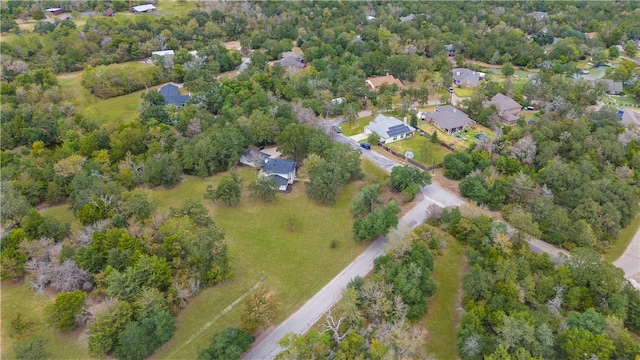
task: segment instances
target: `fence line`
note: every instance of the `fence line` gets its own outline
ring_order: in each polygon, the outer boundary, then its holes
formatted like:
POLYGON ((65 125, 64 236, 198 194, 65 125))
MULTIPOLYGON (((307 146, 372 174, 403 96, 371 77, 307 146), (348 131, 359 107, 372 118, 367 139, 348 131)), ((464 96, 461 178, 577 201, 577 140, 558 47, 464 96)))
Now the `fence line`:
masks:
POLYGON ((381 148, 404 161, 405 161, 425 171, 432 171, 435 169, 444 167, 443 166, 443 164, 437 164, 433 166, 428 167, 415 161, 415 160, 409 158, 404 155, 397 152, 383 144, 380 144, 381 148))

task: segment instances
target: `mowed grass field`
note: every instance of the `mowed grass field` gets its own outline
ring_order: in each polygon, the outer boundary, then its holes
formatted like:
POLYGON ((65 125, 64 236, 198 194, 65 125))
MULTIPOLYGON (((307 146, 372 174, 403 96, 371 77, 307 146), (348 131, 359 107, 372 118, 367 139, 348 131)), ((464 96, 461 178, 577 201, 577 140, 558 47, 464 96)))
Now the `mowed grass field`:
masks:
POLYGON ((32 292, 27 283, 11 283, 4 281, 1 286, 0 309, 2 316, 0 317, 1 331, 0 340, 2 344, 0 358, 5 359, 15 359, 15 353, 12 345, 17 341, 17 336, 11 329, 11 322, 19 311, 27 321, 32 321, 34 326, 30 334, 47 340, 46 347, 50 354, 50 359, 85 359, 89 358, 86 339, 78 337, 78 332, 62 333, 47 324, 44 320, 43 307, 54 299, 48 298, 45 294, 32 292))
MULTIPOLYGON (((339 195, 336 205, 330 206, 319 206, 306 196, 303 183, 296 183, 290 193, 278 193, 274 203, 264 203, 249 196, 246 186, 254 180, 257 173, 253 168, 241 167, 235 170, 243 177, 243 195, 239 206, 231 207, 203 200, 216 224, 225 231, 234 273, 233 278, 223 284, 203 290, 177 317, 178 327, 173 339, 157 352, 154 358, 163 359, 182 359, 195 358, 199 349, 207 346, 212 335, 230 326, 239 326, 243 302, 226 309, 254 286, 264 276, 265 281, 263 286, 276 294, 279 304, 275 322, 279 323, 303 304, 365 249, 366 245, 357 245, 352 238, 352 218, 349 207, 360 183, 347 186, 339 195), (338 243, 334 250, 330 245, 334 240, 338 243)), ((168 211, 170 207, 179 207, 188 199, 202 200, 208 185, 216 186, 224 173, 203 179, 188 176, 172 189, 153 188, 152 196, 160 210, 168 211)), ((366 181, 379 182, 387 181, 386 173, 367 161, 362 161, 366 181)), ((47 214, 63 221, 74 220, 67 204, 42 210, 47 214)), ((25 287, 26 291, 18 294, 3 284, 3 304, 5 293, 14 293, 14 303, 23 304, 22 298, 34 295, 25 287)), ((3 334, 9 329, 3 318, 3 334)), ((86 354, 75 358, 86 358, 86 354)))
MULTIPOLYGON (((78 112, 88 119, 93 120, 100 124, 105 123, 116 125, 132 121, 139 116, 139 107, 142 102, 141 96, 148 90, 142 90, 129 94, 107 99, 101 99, 96 97, 81 85, 82 76, 82 72, 75 72, 58 75, 58 80, 61 88, 65 89, 72 95, 73 103, 76 107, 78 112)), ((127 62, 129 63, 110 65, 111 66, 131 66, 143 68, 151 65, 138 62, 127 62)), ((149 87, 149 90, 155 90, 160 86, 149 87)))
POLYGON ((388 147, 399 153, 403 154, 408 150, 414 152, 414 160, 426 166, 431 166, 435 164, 439 164, 443 162, 445 156, 452 152, 437 144, 432 143, 429 138, 429 136, 421 136, 417 134, 407 139, 387 144, 388 147))
POLYGON ((429 299, 428 313, 421 321, 428 331, 426 349, 426 353, 434 359, 445 360, 453 360, 458 359, 457 352, 455 347, 458 316, 456 307, 459 302, 458 294, 461 284, 462 271, 465 255, 463 246, 447 234, 447 247, 443 249, 442 255, 435 256, 432 276, 437 284, 437 289, 435 295, 429 299))

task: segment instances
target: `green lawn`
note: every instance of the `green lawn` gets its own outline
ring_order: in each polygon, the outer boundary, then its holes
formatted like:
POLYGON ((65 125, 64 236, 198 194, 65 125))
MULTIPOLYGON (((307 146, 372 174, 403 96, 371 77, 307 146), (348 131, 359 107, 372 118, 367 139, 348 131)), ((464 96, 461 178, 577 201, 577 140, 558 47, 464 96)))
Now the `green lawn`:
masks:
POLYGON ((346 136, 350 136, 362 133, 364 132, 364 127, 375 117, 371 116, 367 116, 354 120, 352 124, 348 122, 341 124, 340 128, 346 136))
POLYGON ((476 91, 473 89, 455 88, 454 88, 454 92, 456 96, 467 98, 465 97, 469 97, 476 91))
POLYGON ((616 260, 623 254, 633 237, 636 232, 640 227, 640 215, 639 213, 628 226, 621 230, 612 245, 607 251, 604 256, 604 261, 612 262, 616 260))
POLYGON ((35 322, 31 334, 47 339, 46 349, 51 353, 50 359, 85 359, 90 358, 87 351, 86 339, 77 337, 77 331, 69 333, 61 333, 44 322, 43 308, 50 300, 43 294, 35 293, 29 289, 27 283, 17 284, 12 284, 8 282, 1 282, 1 298, 0 309, 2 314, 0 318, 1 328, 1 353, 0 358, 5 359, 16 358, 12 346, 16 339, 11 329, 10 323, 16 313, 20 312, 26 320, 35 322))
POLYGON ((470 129, 460 134, 460 138, 455 137, 454 135, 446 134, 430 123, 423 123, 418 124, 418 128, 427 133, 432 135, 433 131, 437 131, 438 137, 441 141, 447 144, 452 145, 458 150, 465 149, 475 142, 475 135, 480 132, 482 132, 490 138, 494 137, 492 130, 481 125, 476 124, 470 129))
POLYGON ((197 8, 198 2, 189 0, 163 0, 158 2, 157 8, 160 13, 164 15, 187 15, 191 10, 195 10, 197 8))
POLYGON ((464 261, 464 251, 462 246, 454 239, 448 236, 447 248, 443 250, 443 254, 435 258, 432 276, 437 284, 436 294, 429 301, 429 308, 427 316, 422 320, 422 324, 426 326, 428 333, 426 351, 432 358, 441 360, 458 359, 455 345, 457 324, 458 319, 456 310, 458 293, 461 283, 462 269, 464 261))
POLYGON ((60 222, 65 223, 69 223, 71 226, 71 230, 74 231, 80 229, 81 225, 74 215, 73 212, 67 204, 58 205, 46 208, 40 211, 41 215, 46 215, 52 217, 60 222))
MULTIPOLYGON (((81 85, 82 72, 77 72, 59 75, 58 78, 61 88, 66 89, 71 92, 73 98, 73 102, 79 112, 88 119, 95 120, 98 124, 107 123, 118 125, 129 122, 138 117, 139 107, 142 102, 141 96, 146 90, 139 91, 129 94, 107 99, 101 99, 96 97, 81 85)), ((109 65, 112 66, 137 66, 141 68, 151 65, 144 64, 139 62, 130 62, 126 63, 109 65)), ((149 87, 150 90, 159 88, 161 86, 149 87)))
POLYGON ((395 151, 403 154, 408 150, 412 151, 415 155, 414 160, 426 166, 442 163, 446 155, 450 153, 450 151, 440 145, 432 143, 429 139, 429 136, 422 136, 416 135, 407 139, 401 140, 387 145, 395 151))
MULTIPOLYGON (((158 354, 156 358, 194 358, 198 349, 206 346, 212 334, 230 326, 238 326, 242 306, 237 306, 221 317, 188 344, 184 345, 204 324, 212 320, 243 293, 252 287, 263 272, 266 277, 265 286, 277 294, 279 301, 279 307, 276 322, 281 322, 337 274, 364 249, 366 245, 357 245, 352 241, 349 207, 356 190, 356 185, 349 185, 340 195, 336 204, 332 206, 318 206, 306 197, 303 183, 296 183, 291 193, 279 193, 274 203, 266 204, 255 200, 244 194, 240 205, 234 208, 206 202, 215 221, 225 232, 235 274, 230 285, 212 288, 199 295, 177 319, 180 327, 175 338, 158 354), (330 249, 330 242, 335 239, 339 244, 337 249, 330 249)), ((216 185, 222 175, 203 179, 189 177, 172 189, 158 189, 154 194, 159 207, 178 206, 186 199, 201 199, 208 184, 216 185)), ((255 169, 242 167, 237 170, 243 178, 243 184, 248 185, 255 177, 255 169)), ((363 166, 367 178, 376 178, 384 176, 365 162, 363 166)))
POLYGON ((261 277, 244 266, 234 266, 234 274, 233 278, 218 286, 205 289, 195 298, 191 299, 187 308, 180 312, 177 318, 177 327, 174 337, 152 356, 156 359, 185 359, 194 358, 199 350, 208 346, 212 335, 225 329, 225 328, 239 325, 239 320, 244 304, 242 300, 231 306, 235 301, 239 299, 246 293, 251 293, 251 288, 260 281, 261 277))

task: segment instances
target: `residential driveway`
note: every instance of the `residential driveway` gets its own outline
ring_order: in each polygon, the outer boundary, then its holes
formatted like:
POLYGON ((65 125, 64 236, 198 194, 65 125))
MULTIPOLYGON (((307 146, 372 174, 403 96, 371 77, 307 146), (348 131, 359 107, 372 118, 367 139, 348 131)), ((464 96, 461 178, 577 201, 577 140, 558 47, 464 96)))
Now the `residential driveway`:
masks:
POLYGON ((368 135, 369 134, 364 133, 360 133, 349 137, 351 139, 356 142, 359 142, 363 140, 367 139, 368 135))
POLYGON ((627 279, 638 289, 640 289, 640 228, 639 228, 628 246, 622 256, 613 263, 616 266, 623 270, 627 279))

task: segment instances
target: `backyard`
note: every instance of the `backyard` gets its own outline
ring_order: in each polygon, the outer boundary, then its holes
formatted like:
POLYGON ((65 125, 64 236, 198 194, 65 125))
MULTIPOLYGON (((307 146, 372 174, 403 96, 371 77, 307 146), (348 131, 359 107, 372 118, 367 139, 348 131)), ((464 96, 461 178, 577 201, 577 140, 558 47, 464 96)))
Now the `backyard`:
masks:
MULTIPOLYGON (((416 134, 416 135, 407 139, 387 144, 388 147, 401 154, 403 154, 407 151, 411 151, 415 154, 413 160, 417 161, 417 162, 426 166, 430 166, 442 163, 445 156, 451 152, 438 144, 432 143, 429 136, 421 136, 416 134)), ((385 155, 389 156, 387 152, 385 155)))
POLYGON ((422 122, 418 126, 418 128, 423 131, 428 135, 429 135, 436 131, 439 140, 447 144, 451 145, 457 150, 465 149, 472 145, 476 141, 475 135, 482 132, 492 140, 494 136, 493 131, 488 128, 478 124, 476 124, 471 128, 466 130, 462 133, 453 135, 447 134, 438 129, 434 124, 422 122))

